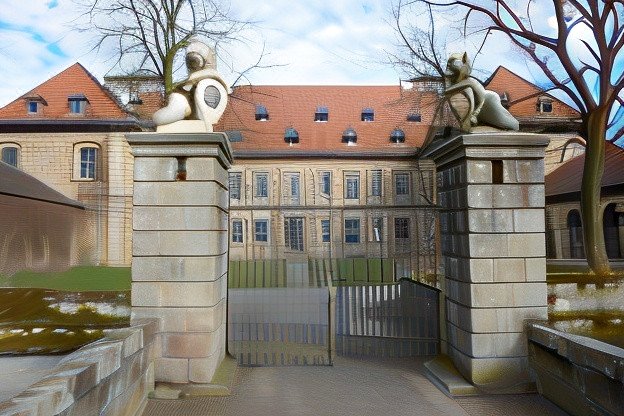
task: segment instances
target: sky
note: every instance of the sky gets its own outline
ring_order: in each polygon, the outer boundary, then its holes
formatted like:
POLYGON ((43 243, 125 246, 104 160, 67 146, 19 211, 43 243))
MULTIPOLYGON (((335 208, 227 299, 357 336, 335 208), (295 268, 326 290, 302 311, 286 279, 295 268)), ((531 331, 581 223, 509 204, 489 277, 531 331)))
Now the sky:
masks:
MULTIPOLYGON (((268 1, 246 0, 231 0, 231 10, 236 16, 258 22, 254 32, 248 35, 248 42, 228 45, 223 57, 226 62, 219 68, 228 82, 233 82, 237 75, 228 72, 227 63, 233 63, 238 69, 245 68, 253 63, 264 46, 266 53, 263 63, 279 66, 255 70, 249 74, 247 81, 255 84, 336 85, 397 85, 402 75, 389 64, 386 51, 394 51, 397 40, 391 21, 391 2, 387 0, 274 0, 268 1)), ((109 51, 91 52, 92 40, 87 32, 78 33, 70 28, 78 17, 72 0, 0 0, 0 81, 0 107, 5 105, 74 63, 79 62, 101 81, 114 64, 109 51)))

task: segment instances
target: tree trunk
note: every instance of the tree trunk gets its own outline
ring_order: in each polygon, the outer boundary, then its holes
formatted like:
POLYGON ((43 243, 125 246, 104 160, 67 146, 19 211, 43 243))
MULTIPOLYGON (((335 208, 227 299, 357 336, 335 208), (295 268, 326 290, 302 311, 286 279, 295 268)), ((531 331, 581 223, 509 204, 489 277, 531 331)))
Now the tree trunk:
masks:
POLYGON ((600 107, 588 115, 587 126, 587 142, 581 191, 581 210, 585 253, 589 267, 596 275, 609 275, 610 269, 605 244, 600 197, 601 191, 601 182, 604 169, 605 155, 606 131, 608 112, 606 108, 600 107))

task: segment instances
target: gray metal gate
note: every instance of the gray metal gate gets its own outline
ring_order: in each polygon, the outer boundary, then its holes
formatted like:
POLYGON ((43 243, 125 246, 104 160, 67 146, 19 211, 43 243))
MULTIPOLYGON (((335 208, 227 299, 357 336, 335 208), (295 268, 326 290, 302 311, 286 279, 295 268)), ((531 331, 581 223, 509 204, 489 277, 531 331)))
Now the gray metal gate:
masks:
POLYGON ((439 290, 407 279, 401 279, 399 283, 383 285, 346 286, 337 288, 336 299, 336 351, 338 355, 351 356, 396 357, 434 355, 439 352, 439 290))

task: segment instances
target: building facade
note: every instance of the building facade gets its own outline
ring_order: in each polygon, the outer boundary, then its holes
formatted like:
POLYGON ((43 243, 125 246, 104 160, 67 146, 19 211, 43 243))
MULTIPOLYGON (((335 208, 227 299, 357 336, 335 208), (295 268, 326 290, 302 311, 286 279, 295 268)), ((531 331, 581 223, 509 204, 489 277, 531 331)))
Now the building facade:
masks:
POLYGON ((96 251, 91 259, 96 263, 101 264, 127 266, 131 259, 132 156, 124 135, 129 131, 139 131, 142 127, 138 120, 126 112, 116 99, 81 65, 78 62, 0 109, 0 150, 3 161, 33 176, 69 198, 82 202, 93 215, 95 245, 96 251))

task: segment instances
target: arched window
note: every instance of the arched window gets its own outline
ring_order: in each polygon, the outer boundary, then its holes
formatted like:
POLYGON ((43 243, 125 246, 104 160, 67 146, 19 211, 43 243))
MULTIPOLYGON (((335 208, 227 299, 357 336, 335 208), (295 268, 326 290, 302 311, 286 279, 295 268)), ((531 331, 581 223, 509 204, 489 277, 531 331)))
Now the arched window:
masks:
POLYGON ((583 239, 582 224, 580 215, 578 210, 572 210, 568 213, 567 220, 567 224, 569 232, 570 244, 570 258, 585 258, 583 243, 583 239))
POLYGON ((608 258, 613 259, 618 258, 622 258, 620 239, 620 229, 624 224, 624 213, 616 211, 616 203, 608 204, 603 213, 603 225, 606 249, 608 258))
POLYGON ((0 143, 1 153, 1 161, 17 168, 18 166, 19 168, 20 149, 19 145, 15 143, 0 143))
POLYGON ((73 180, 94 180, 99 179, 100 149, 98 144, 94 143, 79 143, 74 146, 73 180))

